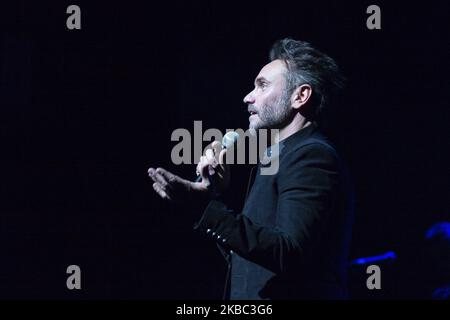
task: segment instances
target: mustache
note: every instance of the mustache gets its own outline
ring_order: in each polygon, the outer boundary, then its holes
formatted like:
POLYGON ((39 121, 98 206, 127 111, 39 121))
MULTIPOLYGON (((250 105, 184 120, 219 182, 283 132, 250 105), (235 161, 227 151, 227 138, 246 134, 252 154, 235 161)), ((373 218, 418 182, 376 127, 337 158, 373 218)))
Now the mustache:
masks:
POLYGON ((249 113, 252 112, 257 113, 257 108, 253 105, 248 105, 248 108, 247 109, 249 113))

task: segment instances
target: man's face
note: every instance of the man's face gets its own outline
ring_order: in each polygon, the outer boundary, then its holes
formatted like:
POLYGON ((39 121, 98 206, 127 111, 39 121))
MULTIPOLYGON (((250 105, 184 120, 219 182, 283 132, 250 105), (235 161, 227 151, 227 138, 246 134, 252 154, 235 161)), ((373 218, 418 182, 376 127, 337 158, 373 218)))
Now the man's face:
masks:
POLYGON ((250 114, 249 121, 249 128, 257 130, 260 129, 279 129, 284 127, 291 119, 293 115, 293 110, 291 107, 290 96, 286 89, 286 80, 285 75, 287 70, 283 61, 279 60, 274 60, 263 67, 255 80, 255 87, 253 91, 248 94, 244 99, 244 103, 248 104, 248 110, 250 114))

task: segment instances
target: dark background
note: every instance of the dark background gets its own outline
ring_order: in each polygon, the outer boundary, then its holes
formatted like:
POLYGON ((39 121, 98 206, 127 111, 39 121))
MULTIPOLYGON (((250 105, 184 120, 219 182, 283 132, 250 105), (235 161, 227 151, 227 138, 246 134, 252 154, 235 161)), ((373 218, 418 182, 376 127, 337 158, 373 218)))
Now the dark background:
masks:
MULTIPOLYGON (((182 211, 160 200, 153 191, 147 172, 148 166, 161 166, 187 177, 194 177, 195 165, 174 166, 170 160, 170 152, 175 143, 170 141, 171 132, 178 127, 193 131, 193 120, 203 120, 203 128, 248 128, 248 115, 242 99, 252 88, 253 79, 268 59, 268 51, 273 41, 287 36, 310 42, 336 59, 349 79, 345 102, 337 119, 339 125, 334 137, 353 174, 357 193, 357 214, 354 228, 351 258, 374 255, 393 250, 405 261, 421 265, 423 261, 417 253, 424 232, 434 222, 448 219, 449 205, 448 148, 449 98, 448 93, 448 9, 444 1, 429 1, 422 5, 362 1, 358 3, 303 1, 243 2, 236 4, 221 2, 130 2, 58 1, 10 1, 1 5, 0 82, 1 175, 0 186, 0 298, 119 298, 123 299, 146 298, 220 298, 226 266, 212 241, 192 232, 192 222, 201 215, 189 202, 182 211), (82 272, 82 291, 66 289, 66 267, 72 264, 80 265, 82 272), (81 6, 82 31, 66 29, 66 9, 71 3, 81 6), (382 30, 368 30, 366 9, 369 4, 379 4, 382 14, 382 30)), ((411 272, 413 267, 407 266, 382 282, 385 290, 373 297, 403 298, 424 275, 411 272)), ((246 184, 247 176, 238 174, 234 181, 239 187, 246 184)))

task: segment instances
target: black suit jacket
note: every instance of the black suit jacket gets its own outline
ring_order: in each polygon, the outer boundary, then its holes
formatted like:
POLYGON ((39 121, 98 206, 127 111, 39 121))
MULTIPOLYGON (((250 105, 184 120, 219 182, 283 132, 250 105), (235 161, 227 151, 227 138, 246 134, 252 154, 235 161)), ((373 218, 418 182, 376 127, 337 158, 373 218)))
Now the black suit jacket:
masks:
POLYGON ((347 172, 335 149, 313 124, 282 140, 279 145, 279 171, 273 175, 261 175, 262 164, 258 165, 255 179, 250 192, 247 196, 242 213, 235 212, 227 208, 225 203, 217 199, 210 202, 199 221, 194 228, 211 236, 218 244, 229 260, 231 272, 227 285, 229 298, 235 299, 341 299, 346 297, 346 272, 353 207, 352 191, 347 172))

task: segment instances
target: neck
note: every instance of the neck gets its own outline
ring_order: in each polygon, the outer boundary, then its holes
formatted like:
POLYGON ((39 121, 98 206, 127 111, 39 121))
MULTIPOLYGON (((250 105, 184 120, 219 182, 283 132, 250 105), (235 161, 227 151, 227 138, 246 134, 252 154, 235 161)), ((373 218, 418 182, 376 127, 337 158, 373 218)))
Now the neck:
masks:
POLYGON ((283 140, 297 132, 308 126, 312 123, 311 121, 307 121, 304 117, 299 114, 296 114, 296 115, 293 119, 288 125, 281 129, 280 129, 278 134, 275 138, 275 143, 277 143, 283 140))

